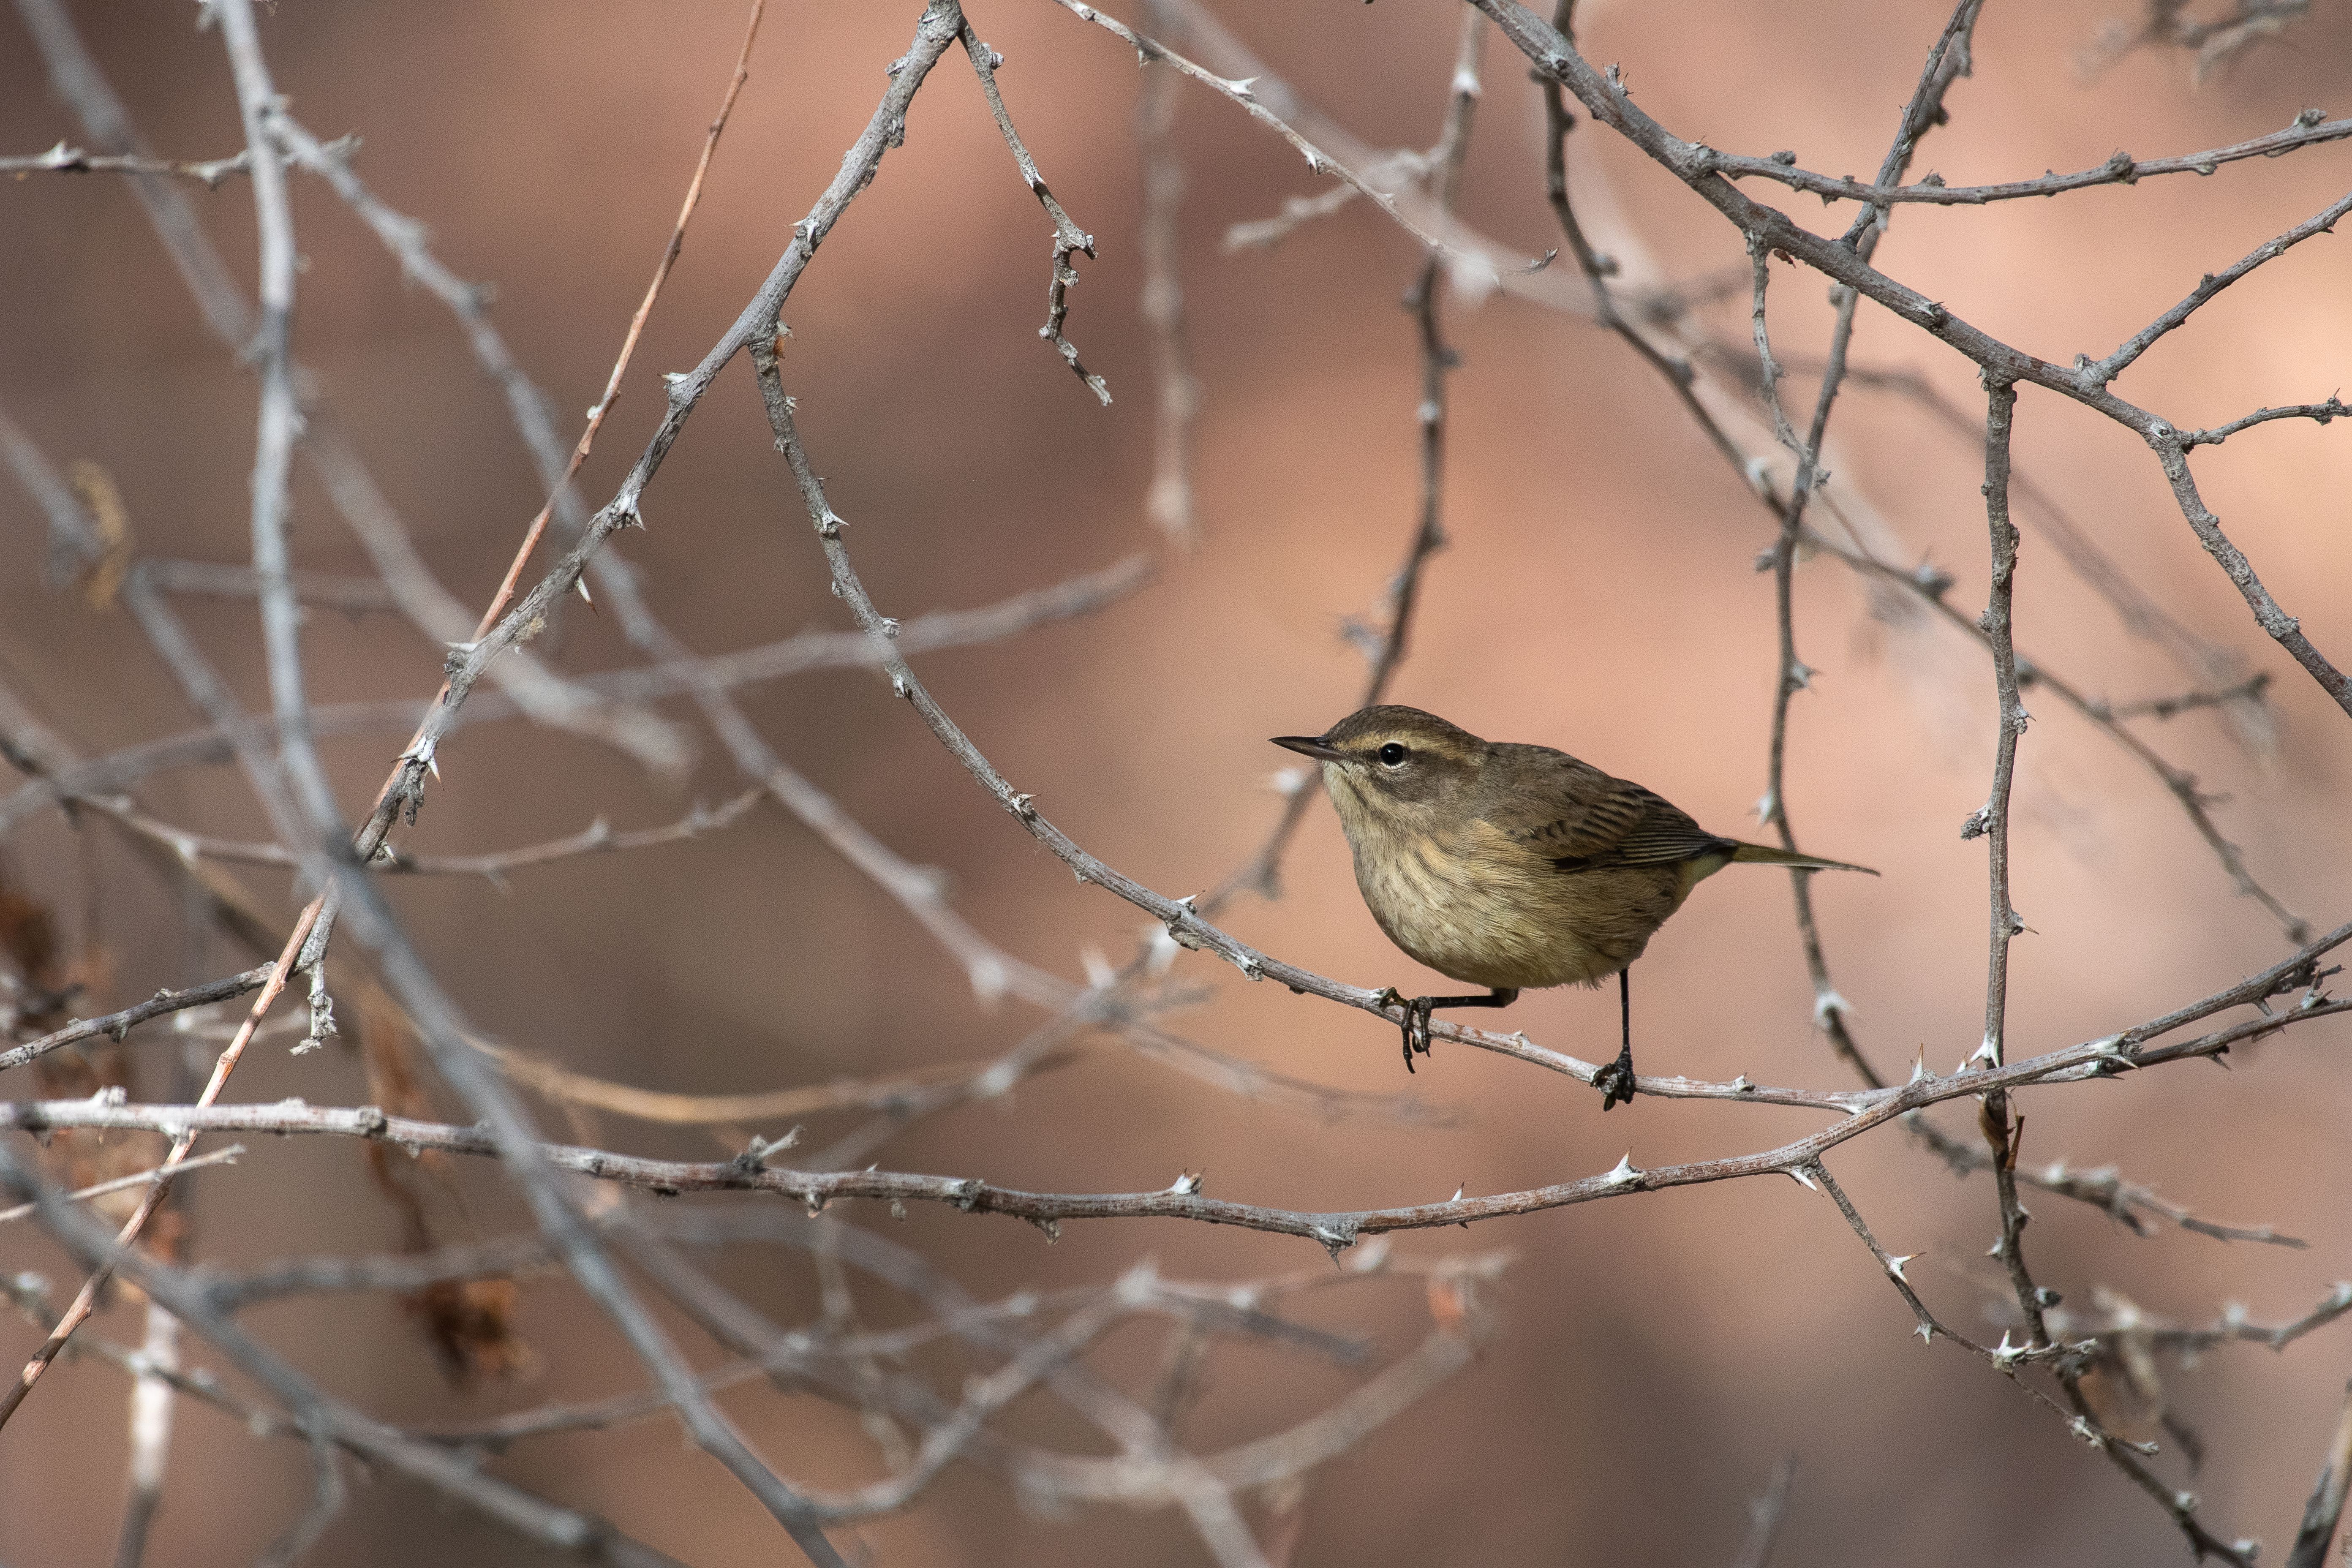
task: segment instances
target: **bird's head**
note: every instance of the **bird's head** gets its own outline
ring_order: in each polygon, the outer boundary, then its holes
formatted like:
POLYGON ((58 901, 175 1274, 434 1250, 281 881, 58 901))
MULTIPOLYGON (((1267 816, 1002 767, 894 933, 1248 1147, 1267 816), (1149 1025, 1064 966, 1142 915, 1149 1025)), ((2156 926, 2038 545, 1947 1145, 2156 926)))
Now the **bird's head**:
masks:
POLYGON ((1436 716, 1404 705, 1384 705, 1364 708, 1332 725, 1320 737, 1275 737, 1271 742, 1318 761, 1333 803, 1349 834, 1374 821, 1389 826, 1427 828, 1442 822, 1478 779, 1489 750, 1486 742, 1436 716))

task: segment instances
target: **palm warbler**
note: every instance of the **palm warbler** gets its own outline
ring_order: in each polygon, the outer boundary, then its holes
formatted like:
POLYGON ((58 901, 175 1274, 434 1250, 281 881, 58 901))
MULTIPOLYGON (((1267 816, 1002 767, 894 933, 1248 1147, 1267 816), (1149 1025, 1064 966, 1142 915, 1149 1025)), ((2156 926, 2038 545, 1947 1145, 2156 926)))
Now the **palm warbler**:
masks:
POLYGON ((1488 996, 1402 996, 1391 986, 1383 1000, 1401 1008, 1405 1063, 1430 1050, 1429 1016, 1434 1007, 1507 1006, 1522 990, 1620 978, 1622 1041, 1617 1059, 1595 1077, 1606 1110, 1636 1092, 1630 1038, 1630 965, 1698 882, 1731 862, 1877 872, 1860 867, 1712 835, 1658 795, 1548 746, 1487 742, 1422 710, 1389 704, 1360 710, 1316 737, 1276 737, 1272 742, 1317 760, 1352 852, 1358 885, 1379 926, 1407 955, 1453 979, 1490 988, 1488 996))

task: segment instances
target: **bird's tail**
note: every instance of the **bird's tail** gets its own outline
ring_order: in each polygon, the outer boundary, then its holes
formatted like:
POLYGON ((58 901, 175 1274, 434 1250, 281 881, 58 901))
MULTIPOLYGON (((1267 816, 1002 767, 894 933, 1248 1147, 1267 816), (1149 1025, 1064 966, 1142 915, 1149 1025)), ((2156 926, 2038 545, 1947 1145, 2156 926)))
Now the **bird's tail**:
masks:
POLYGON ((1881 874, 1874 868, 1752 843, 1738 842, 1729 858, 1734 862, 1768 864, 1808 870, 1829 869, 1844 869, 1876 876, 1881 874))

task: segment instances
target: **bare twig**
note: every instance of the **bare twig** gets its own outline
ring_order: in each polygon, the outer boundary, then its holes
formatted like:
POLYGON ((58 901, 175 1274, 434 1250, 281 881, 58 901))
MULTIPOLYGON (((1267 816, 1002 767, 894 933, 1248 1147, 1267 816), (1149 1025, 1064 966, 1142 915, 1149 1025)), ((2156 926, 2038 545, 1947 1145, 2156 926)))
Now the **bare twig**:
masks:
POLYGON ((1559 82, 1592 113, 1682 180, 1738 227, 1752 245, 1788 255, 1883 305, 1906 322, 1928 332, 1979 365, 1988 380, 2044 386, 2106 416, 2139 434, 2158 453, 2185 519, 2240 591, 2259 625, 2294 656, 2339 706, 2352 715, 2352 680, 2326 658, 2279 605, 2199 499, 2174 425, 2113 395, 2107 384, 2132 359, 2219 290, 2299 241, 2326 228, 2352 206, 2351 195, 2263 246, 2207 283, 2105 360, 2065 370, 2001 342, 1948 309, 1880 272, 1845 247, 1803 229, 1779 211, 1752 201, 1719 174, 1712 150, 1674 136, 1592 67, 1556 31, 1509 0, 1474 0, 1545 76, 1559 82))
POLYGON ((97 1019, 77 1020, 61 1028, 0 1054, 0 1070, 21 1066, 56 1050, 107 1035, 120 1041, 134 1026, 154 1017, 247 994, 268 984, 275 967, 267 963, 228 977, 175 992, 164 989, 147 1001, 97 1019))
MULTIPOLYGON (((1419 514, 1399 569, 1388 586, 1385 624, 1360 637, 1369 667, 1359 707, 1380 703, 1406 654, 1425 563, 1446 544, 1444 519, 1446 381, 1458 358, 1444 339, 1437 285, 1444 262, 1442 255, 1431 254, 1404 301, 1414 317, 1421 351, 1422 395, 1417 407, 1421 486, 1419 514)), ((1459 35, 1445 115, 1437 142, 1421 163, 1428 198, 1439 216, 1450 216, 1459 186, 1475 109, 1481 93, 1477 59, 1485 31, 1474 14, 1465 13, 1459 35)), ((1254 855, 1192 905, 1213 916, 1244 889, 1270 898, 1278 894, 1282 857, 1317 795, 1307 773, 1285 774, 1291 782, 1277 822, 1254 855)))
MULTIPOLYGON (((748 60, 763 16, 765 0, 752 0, 743 42, 718 112, 709 126, 672 232, 644 297, 633 316, 602 395, 589 411, 587 422, 561 478, 551 489, 550 499, 530 525, 475 635, 478 640, 489 632, 514 595, 521 574, 562 493, 587 458, 605 416, 619 395, 620 385, 646 322, 682 248, 687 228, 698 205, 714 152, 748 74, 748 60)), ((579 581, 575 572, 571 580, 575 587, 579 581)), ((677 406, 675 383, 671 401, 677 406)))
POLYGON ((2150 1343, 2176 1352, 2200 1352, 2231 1342, 2252 1342, 2276 1352, 2314 1331, 2352 1313, 2352 1283, 2339 1283, 2310 1310, 2299 1318, 2273 1325, 2262 1325, 2249 1320, 2243 1308, 2233 1304, 2224 1310, 2215 1326, 2201 1329, 2159 1328, 2150 1330, 2150 1343))
MULTIPOLYGON (((1008 1188, 973 1179, 884 1172, 793 1170, 735 1161, 700 1163, 657 1160, 573 1146, 529 1144, 542 1165, 656 1192, 766 1190, 817 1207, 845 1199, 940 1203, 967 1213, 1000 1213, 1034 1221, 1158 1217, 1182 1218, 1302 1237, 1339 1249, 1383 1232, 1457 1225, 1667 1188, 1809 1169, 1825 1151, 1931 1104, 2043 1085, 2106 1078, 2115 1072, 2221 1055, 2235 1045, 2310 1021, 2352 1014, 2352 1002, 2316 1003, 2252 1018, 2168 1047, 2140 1042, 2208 1007, 2249 1004, 2260 993, 2260 976, 2164 1019, 2002 1067, 1976 1068, 1943 1078, 1924 1074, 1903 1087, 1833 1097, 1814 1091, 1774 1091, 1742 1083, 1706 1085, 1660 1079, 1662 1096, 1779 1103, 1845 1102, 1843 1119, 1801 1139, 1750 1154, 1642 1169, 1623 1162, 1608 1173, 1531 1189, 1391 1208, 1310 1213, 1211 1199, 1186 1184, 1158 1192, 1057 1195, 1008 1188)), ((491 1131, 390 1116, 375 1107, 323 1108, 296 1102, 269 1105, 158 1106, 64 1100, 0 1103, 0 1125, 34 1131, 75 1127, 139 1128, 178 1135, 203 1131, 325 1135, 377 1140, 403 1148, 509 1159, 509 1144, 491 1131)))
POLYGON ((2142 179, 2179 174, 2210 174, 2221 164, 2254 158, 2274 158, 2305 147, 2352 138, 2352 120, 2331 120, 2307 110, 2284 130, 2219 148, 2166 158, 2135 160, 2120 152, 2097 167, 2066 174, 2048 174, 2036 178, 1975 186, 1951 186, 1934 174, 1914 184, 1898 184, 1884 175, 1873 184, 1818 174, 1777 157, 1760 158, 1713 152, 1717 170, 1731 178, 1763 178, 1832 201, 1851 200, 1880 207, 1901 204, 1969 205, 2050 196, 2078 190, 2137 183, 2142 179))
MULTIPOLYGON (((66 1201, 79 1202, 142 1186, 157 1181, 163 1173, 163 1167, 159 1167, 101 1182, 62 1195, 66 1201)), ((233 1163, 247 1151, 242 1145, 232 1145, 226 1149, 184 1161, 174 1171, 174 1174, 233 1163)), ((21 1219, 34 1214, 37 1205, 29 1203, 0 1210, 0 1225, 21 1219)))
POLYGON ((1777 1464, 1765 1492, 1749 1501, 1751 1522, 1749 1533, 1734 1563, 1734 1568, 1768 1568, 1790 1502, 1795 1469, 1795 1458, 1790 1455, 1777 1464))
MULTIPOLYGON (((228 597, 253 597, 259 593, 261 580, 250 565, 149 557, 138 566, 159 589, 172 594, 228 597)), ((395 609, 395 597, 381 579, 295 571, 288 574, 289 585, 300 602, 355 614, 395 609)))
POLYGON ((1257 79, 1234 80, 1220 77, 1155 39, 1139 34, 1081 0, 1055 0, 1055 4, 1123 40, 1146 62, 1162 63, 1240 106, 1252 118, 1281 136, 1306 158, 1310 173, 1335 176, 1370 201, 1429 250, 1445 257, 1467 273, 1498 284, 1507 273, 1538 270, 1549 262, 1549 256, 1529 263, 1505 258, 1454 225, 1429 226, 1391 191, 1376 184, 1369 174, 1349 165, 1308 138, 1267 103, 1257 79))
POLYGON ((548 1502, 430 1445, 418 1443, 319 1392, 299 1373, 211 1309, 187 1272, 116 1246, 110 1232, 69 1204, 30 1172, 13 1151, 0 1144, 0 1187, 36 1205, 42 1226, 88 1268, 120 1270, 203 1336, 292 1414, 294 1427, 315 1439, 328 1438, 376 1463, 431 1487, 533 1541, 625 1568, 676 1568, 671 1560, 643 1546, 600 1520, 548 1502))
MULTIPOLYGON (((2113 1165, 2074 1172, 2063 1159, 2039 1170, 2021 1164, 2011 1168, 2011 1179, 2017 1184, 2096 1207, 2137 1236, 2147 1237, 2158 1234, 2149 1217, 2219 1240, 2265 1243, 2300 1250, 2310 1244, 2269 1226, 2240 1226, 2209 1221, 2162 1196, 2152 1188, 2124 1179, 2113 1165)), ((1921 1118, 1909 1126, 1958 1174, 1994 1171, 2000 1158, 1978 1143, 1951 1137, 1921 1118)))
MULTIPOLYGON (((597 700, 648 702, 709 683, 729 689, 817 669, 869 667, 879 661, 869 638, 860 632, 812 631, 751 649, 580 678, 578 689, 597 700)), ((1002 640, 1044 624, 1093 613, 1142 588, 1154 575, 1148 556, 1132 556, 1101 570, 971 610, 937 612, 904 621, 897 645, 908 655, 1002 640)), ((114 794, 161 770, 231 760, 235 754, 229 732, 216 726, 61 767, 0 801, 0 837, 35 813, 61 800, 114 794)), ((414 726, 418 705, 413 700, 322 705, 312 708, 312 732, 319 737, 414 726)), ((460 724, 510 719, 520 710, 513 698, 493 693, 469 703, 460 724)), ((268 720, 256 718, 248 726, 259 740, 275 738, 268 720)), ((132 575, 147 575, 154 563, 141 562, 132 575)))
POLYGON ((1989 384, 1984 490, 1992 544, 1989 604, 1981 621, 1992 654, 1997 698, 1997 741, 1992 782, 1987 804, 1963 826, 1962 837, 1988 840, 1991 889, 1984 1045, 1985 1059, 1998 1066, 2004 1058, 2007 961, 2011 940, 2023 928, 2011 904, 2009 858, 2009 816, 2018 741, 2030 719, 2021 704, 2016 657, 2011 640, 2013 580, 2019 535, 2009 515, 2008 489, 2011 434, 2015 391, 2004 381, 1989 384))
POLYGON ((2184 448, 2202 445, 2220 445, 2231 436, 2255 426, 2283 419, 2310 419, 2323 426, 2337 417, 2352 416, 2352 407, 2347 407, 2338 396, 2332 395, 2323 403, 2263 408, 2254 413, 2210 429, 2184 433, 2180 441, 2184 448))
MULTIPOLYGON (((2255 900, 2278 923, 2289 941, 2302 943, 2311 934, 2310 923, 2289 909, 2253 877, 2236 845, 2224 837, 2208 808, 2214 802, 2198 788, 2197 777, 2175 767, 2120 721, 2120 711, 2088 695, 2044 664, 2021 654, 2016 656, 2019 687, 2049 690, 2114 740, 2163 784, 2242 893, 2255 900)), ((1990 635, 1981 618, 1971 618, 1948 602, 1948 579, 1932 571, 1898 568, 1810 528, 1804 536, 1808 547, 1834 557, 1849 566, 1925 603, 1941 620, 1990 648, 1990 635)), ((2217 701, 2232 701, 2231 693, 2213 693, 2217 701)))
POLYGON ((178 176, 194 179, 215 190, 230 174, 250 173, 251 163, 249 151, 210 161, 181 161, 133 155, 95 154, 60 142, 46 153, 37 155, 0 157, 0 176, 10 175, 21 179, 33 173, 106 173, 149 176, 178 176))
MULTIPOLYGON (((698 804, 676 824, 616 833, 602 819, 577 835, 505 851, 467 856, 417 856, 387 845, 379 851, 375 869, 402 874, 477 876, 498 882, 510 872, 585 855, 633 850, 691 840, 730 827, 760 800, 763 792, 755 789, 710 809, 698 804)), ((148 816, 121 797, 73 796, 186 858, 204 858, 250 864, 299 867, 304 858, 282 845, 226 839, 194 833, 148 816)))
POLYGON ((1080 253, 1093 260, 1096 253, 1093 237, 1076 227, 1050 191, 1011 121, 994 77, 1003 58, 979 39, 967 22, 962 25, 961 37, 998 128, 1028 188, 1036 197, 1055 226, 1047 317, 1038 334, 1053 347, 1105 407, 1112 402, 1103 377, 1085 370, 1076 348, 1062 332, 1068 310, 1067 291, 1080 280, 1073 259, 1080 253))
POLYGON ((2286 1568, 2322 1568, 2346 1503, 2347 1484, 2352 1482, 2352 1384, 2347 1384, 2344 1403, 2325 1459, 2286 1560, 2286 1568))

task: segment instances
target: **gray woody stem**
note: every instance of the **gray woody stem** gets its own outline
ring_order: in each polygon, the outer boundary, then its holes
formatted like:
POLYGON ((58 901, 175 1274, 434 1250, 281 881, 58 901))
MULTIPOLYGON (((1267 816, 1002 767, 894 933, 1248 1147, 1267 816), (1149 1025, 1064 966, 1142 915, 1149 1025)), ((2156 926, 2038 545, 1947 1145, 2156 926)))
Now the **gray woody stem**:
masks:
MULTIPOLYGON (((2106 384, 2147 345, 2136 337, 2107 359, 2068 370, 2014 349, 1870 265, 1843 245, 1804 229, 1778 210, 1752 201, 1724 177, 1717 153, 1673 135, 1591 67, 1563 37, 1512 0, 1473 0, 1544 75, 1573 92, 1591 113, 1675 174, 1734 224, 1753 245, 1782 252, 1874 300, 1907 323, 1928 332, 1977 363, 1990 379, 2042 385, 2100 412, 2140 435, 2159 456, 2184 516, 2245 599, 2258 624, 2294 657, 2339 706, 2352 715, 2352 680, 2320 653, 2273 597, 2198 498, 2174 424, 2113 395, 2106 384)), ((2352 206, 2350 195, 2205 282, 2139 336, 2151 342, 2225 287, 2305 238, 2326 231, 2352 206)))

